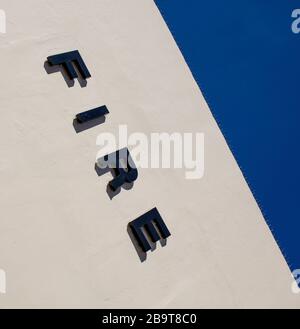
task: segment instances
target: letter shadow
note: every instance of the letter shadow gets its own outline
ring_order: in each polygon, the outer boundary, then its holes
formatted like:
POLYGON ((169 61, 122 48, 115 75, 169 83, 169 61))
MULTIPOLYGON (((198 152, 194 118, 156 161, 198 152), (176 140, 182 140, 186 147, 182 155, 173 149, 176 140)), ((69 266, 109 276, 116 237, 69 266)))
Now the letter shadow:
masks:
POLYGON ((76 133, 79 133, 88 129, 92 128, 96 126, 104 123, 107 117, 103 116, 83 123, 79 123, 77 119, 75 118, 73 121, 73 126, 76 133))
MULTIPOLYGON (((131 228, 129 223, 127 226, 127 232, 130 238, 138 256, 141 262, 141 263, 147 260, 147 253, 143 251, 138 242, 136 238, 133 233, 132 229, 131 228)), ((143 231, 151 247, 151 252, 155 251, 156 249, 157 244, 151 240, 149 236, 145 230, 143 228, 143 231)), ((160 238, 162 239, 159 241, 161 246, 164 247, 167 245, 167 239, 160 238)))
MULTIPOLYGON (((47 74, 51 74, 59 72, 61 73, 66 83, 69 88, 73 87, 75 83, 75 81, 74 79, 70 79, 67 73, 67 72, 63 66, 64 65, 55 65, 53 66, 48 63, 48 61, 45 61, 44 64, 44 68, 47 73, 47 74)), ((78 77, 77 79, 81 87, 83 88, 87 86, 87 80, 82 78, 75 65, 74 68, 77 73, 78 77)))
MULTIPOLYGON (((133 188, 134 184, 135 183, 124 183, 122 186, 115 191, 112 190, 108 183, 106 191, 108 195, 111 200, 121 192, 122 188, 126 190, 130 190, 133 188)), ((107 167, 103 169, 98 166, 96 162, 95 164, 95 170, 98 176, 101 176, 109 172, 111 173, 113 179, 114 178, 116 177, 114 168, 111 168, 107 167)), ((103 158, 102 159, 103 161, 103 158)), ((101 162, 101 159, 100 160, 101 162)))

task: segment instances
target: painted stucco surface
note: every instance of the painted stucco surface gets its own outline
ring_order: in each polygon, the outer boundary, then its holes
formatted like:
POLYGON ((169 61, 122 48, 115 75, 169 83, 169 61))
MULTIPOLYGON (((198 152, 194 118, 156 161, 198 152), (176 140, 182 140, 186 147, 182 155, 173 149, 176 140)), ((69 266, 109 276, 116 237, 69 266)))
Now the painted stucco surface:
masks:
POLYGON ((7 15, 7 34, 0 36, 0 110, 1 114, 0 147, 1 214, 0 221, 0 267, 7 273, 7 294, 0 296, 0 307, 141 307, 299 307, 299 300, 291 291, 291 274, 231 153, 203 97, 161 16, 152 0, 99 0, 75 1, 5 0, 0 3, 7 15), (186 180, 184 169, 140 169, 138 179, 131 190, 124 190, 111 201, 105 190, 111 175, 97 176, 94 168, 97 151, 96 139, 99 134, 107 132, 117 134, 119 124, 127 124, 130 132, 201 132, 205 133, 205 174, 201 180, 186 180), (163 248, 158 244, 155 251, 149 253, 146 261, 141 263, 127 232, 127 223, 156 206, 159 210, 172 234, 163 248), (68 87, 61 73, 47 74, 44 65, 47 56, 75 49, 79 50, 92 75, 83 89, 76 80, 74 87, 68 87), (103 124, 77 134, 72 126, 75 114, 104 104, 108 106, 110 113, 103 124))

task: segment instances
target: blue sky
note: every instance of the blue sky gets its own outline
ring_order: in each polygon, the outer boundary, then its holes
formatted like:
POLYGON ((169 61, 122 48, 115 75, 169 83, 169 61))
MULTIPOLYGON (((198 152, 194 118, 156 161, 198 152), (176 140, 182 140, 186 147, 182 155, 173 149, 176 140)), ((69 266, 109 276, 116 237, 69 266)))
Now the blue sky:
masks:
POLYGON ((299 146, 300 136, 300 114, 299 110, 300 92, 300 34, 294 34, 291 30, 292 19, 291 14, 294 8, 300 8, 300 1, 292 0, 175 0, 156 0, 157 5, 170 29, 209 105, 269 225, 291 269, 300 268, 300 253, 298 249, 300 226, 299 206, 300 168, 299 146))

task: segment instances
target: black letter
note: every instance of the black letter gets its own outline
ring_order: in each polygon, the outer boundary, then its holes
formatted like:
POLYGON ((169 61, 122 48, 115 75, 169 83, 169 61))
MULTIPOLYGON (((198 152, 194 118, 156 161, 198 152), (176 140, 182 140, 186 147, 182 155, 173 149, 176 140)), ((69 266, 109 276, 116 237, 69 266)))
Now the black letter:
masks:
POLYGON ((87 68, 78 50, 74 50, 76 51, 72 51, 65 53, 59 54, 47 57, 47 58, 49 65, 62 65, 65 69, 68 75, 71 80, 72 80, 79 77, 78 76, 73 66, 73 65, 77 65, 76 66, 81 75, 83 79, 86 79, 91 77, 90 73, 87 68))
POLYGON ((100 117, 105 116, 103 115, 110 113, 105 105, 88 111, 77 114, 76 117, 78 123, 84 123, 88 121, 93 120, 100 117))
MULTIPOLYGON (((122 149, 107 155, 103 157, 105 163, 105 167, 113 170, 115 178, 109 182, 109 187, 114 191, 121 187, 124 183, 133 183, 138 177, 138 172, 134 163, 127 148, 122 149)), ((104 170, 103 166, 100 167, 104 170)), ((102 159, 99 160, 102 161, 102 159)))
POLYGON ((129 223, 130 228, 131 228, 133 233, 141 247, 144 252, 150 251, 151 247, 144 234, 140 228, 145 227, 152 241, 155 242, 159 241, 161 239, 157 231, 158 230, 163 239, 165 239, 171 235, 168 229, 158 211, 157 208, 153 208, 153 209, 129 223), (153 221, 157 227, 157 230, 154 225, 153 226, 153 221))

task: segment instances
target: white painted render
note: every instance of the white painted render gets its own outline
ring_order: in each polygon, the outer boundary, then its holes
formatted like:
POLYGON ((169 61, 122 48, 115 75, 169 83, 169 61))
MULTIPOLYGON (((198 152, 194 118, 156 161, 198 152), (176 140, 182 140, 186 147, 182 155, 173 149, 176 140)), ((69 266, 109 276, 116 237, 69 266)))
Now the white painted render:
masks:
POLYGON ((300 307, 299 296, 293 294, 291 289, 292 279, 289 269, 205 101, 153 0, 2 0, 0 7, 6 12, 7 34, 0 34, 0 109, 1 117, 0 140, 0 268, 6 272, 6 294, 0 294, 0 307, 69 307, 116 308, 300 307), (97 176, 94 167, 97 152, 96 137, 103 132, 118 133, 118 124, 127 124, 131 132, 205 132, 205 174, 201 180, 185 180, 185 169, 140 169, 138 179, 131 190, 124 190, 112 200, 107 196, 106 187, 111 175, 97 176), (147 261, 141 262, 127 232, 127 224, 156 205, 172 234, 165 247, 157 246, 156 250, 148 253, 147 261), (60 72, 47 74, 43 66, 48 56, 76 49, 79 50, 92 75, 84 89, 76 81, 74 87, 69 88, 60 72), (105 104, 111 110, 104 124, 77 134, 73 127, 73 119, 77 113, 105 104))

